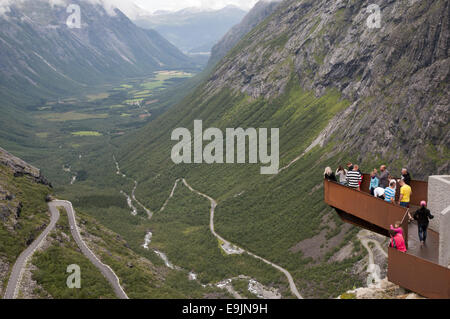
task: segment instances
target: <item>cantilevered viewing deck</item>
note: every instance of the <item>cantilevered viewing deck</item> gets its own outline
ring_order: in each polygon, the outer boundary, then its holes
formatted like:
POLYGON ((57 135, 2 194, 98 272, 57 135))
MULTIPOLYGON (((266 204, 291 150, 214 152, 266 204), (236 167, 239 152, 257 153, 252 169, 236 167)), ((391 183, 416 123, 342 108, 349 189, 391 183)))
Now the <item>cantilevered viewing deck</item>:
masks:
MULTIPOLYGON (((324 194, 325 202, 336 210, 340 217, 346 222, 388 237, 390 226, 399 221, 401 222, 408 250, 405 254, 389 247, 388 260, 388 280, 400 286, 429 298, 450 298, 450 269, 439 265, 439 234, 431 229, 428 230, 428 238, 425 246, 421 247, 418 237, 417 224, 414 222, 408 223, 407 209, 395 204, 388 203, 371 195, 369 191, 370 176, 365 174, 360 192, 331 181, 325 180, 324 185, 324 194)), ((422 200, 428 200, 428 183, 420 181, 412 181, 411 185, 413 192, 411 199, 411 213, 413 214, 422 200)))

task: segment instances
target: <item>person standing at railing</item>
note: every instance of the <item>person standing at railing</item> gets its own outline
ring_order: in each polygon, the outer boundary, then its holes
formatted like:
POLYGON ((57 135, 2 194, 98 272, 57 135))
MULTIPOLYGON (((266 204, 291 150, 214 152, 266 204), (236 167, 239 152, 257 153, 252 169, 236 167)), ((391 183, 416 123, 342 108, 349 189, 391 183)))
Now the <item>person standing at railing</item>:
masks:
POLYGON ((395 203, 396 185, 395 181, 393 180, 389 182, 391 183, 390 184, 388 188, 386 188, 384 193, 385 201, 391 203, 395 203))
POLYGON ((402 252, 406 252, 407 251, 404 238, 402 234, 402 233, 399 232, 393 229, 391 229, 390 228, 389 233, 391 237, 390 243, 390 247, 396 248, 398 250, 402 252))
POLYGON ((354 165, 353 170, 348 172, 346 177, 348 186, 356 190, 360 190, 360 184, 362 180, 362 174, 360 173, 358 165, 354 165))
POLYGON ((369 187, 371 195, 373 196, 374 194, 375 189, 379 187, 379 180, 376 176, 376 173, 374 169, 371 174, 370 187, 369 187))
MULTIPOLYGON (((387 169, 386 165, 382 165, 380 168, 380 172, 379 174, 377 173, 377 178, 379 179, 379 186, 383 188, 387 188, 389 185, 389 176, 390 174, 388 170, 387 169)), ((376 169, 373 170, 376 172, 376 169)))
POLYGON ((427 231, 429 223, 429 220, 434 218, 434 217, 431 213, 426 207, 427 207, 427 203, 423 200, 421 203, 421 208, 420 208, 414 213, 413 217, 418 223, 418 235, 420 240, 421 246, 421 247, 426 243, 427 235, 427 231))
POLYGON ((347 162, 347 171, 352 171, 354 167, 353 163, 349 162, 347 162))
POLYGON ((410 186, 411 184, 411 177, 407 169, 405 168, 403 168, 402 171, 401 176, 402 174, 402 179, 406 184, 410 186))
POLYGON ((346 185, 346 181, 347 173, 348 171, 341 166, 339 166, 335 174, 337 179, 338 177, 339 179, 339 183, 342 185, 346 185))
POLYGON ((400 190, 399 205, 406 208, 409 208, 410 204, 410 199, 412 194, 412 190, 410 186, 403 180, 399 180, 400 190))
POLYGON ((330 167, 326 167, 325 171, 324 172, 324 178, 325 178, 330 181, 337 182, 337 180, 335 174, 333 173, 331 168, 330 167))

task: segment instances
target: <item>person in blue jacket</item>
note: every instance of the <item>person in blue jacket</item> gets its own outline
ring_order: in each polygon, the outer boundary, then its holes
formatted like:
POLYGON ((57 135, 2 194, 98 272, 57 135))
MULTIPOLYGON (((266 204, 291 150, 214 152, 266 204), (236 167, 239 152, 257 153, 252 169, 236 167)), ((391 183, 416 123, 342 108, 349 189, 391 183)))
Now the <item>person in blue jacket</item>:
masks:
POLYGON ((379 187, 379 180, 376 175, 376 172, 374 171, 373 170, 371 174, 370 187, 370 192, 373 197, 374 193, 374 190, 379 187))

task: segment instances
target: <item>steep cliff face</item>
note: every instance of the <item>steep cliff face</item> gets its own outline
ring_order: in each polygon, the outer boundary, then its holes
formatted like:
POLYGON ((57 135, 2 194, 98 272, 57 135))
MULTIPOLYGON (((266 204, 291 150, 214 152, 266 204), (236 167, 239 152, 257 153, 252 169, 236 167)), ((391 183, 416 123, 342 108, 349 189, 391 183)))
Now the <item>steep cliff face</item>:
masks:
POLYGON ((450 120, 449 99, 449 2, 439 1, 386 1, 381 6, 381 28, 368 28, 368 1, 285 1, 271 19, 250 32, 238 46, 218 66, 205 87, 212 94, 226 87, 257 98, 271 99, 284 93, 292 74, 296 75, 299 85, 304 89, 314 91, 318 98, 328 89, 335 88, 353 104, 347 115, 341 117, 324 136, 325 142, 333 139, 339 143, 338 149, 351 149, 360 151, 359 161, 368 155, 378 157, 390 162, 402 162, 417 170, 416 177, 423 177, 429 173, 444 173, 449 171, 450 120))

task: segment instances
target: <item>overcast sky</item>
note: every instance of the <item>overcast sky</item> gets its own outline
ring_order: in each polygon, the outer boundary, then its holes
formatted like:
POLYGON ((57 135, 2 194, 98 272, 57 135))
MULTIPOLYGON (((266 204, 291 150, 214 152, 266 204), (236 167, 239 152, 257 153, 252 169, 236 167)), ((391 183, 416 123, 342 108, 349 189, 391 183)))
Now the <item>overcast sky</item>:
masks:
POLYGON ((173 11, 178 10, 189 7, 198 7, 212 9, 219 9, 224 7, 228 5, 235 5, 244 9, 247 10, 251 9, 256 3, 259 0, 134 0, 135 3, 148 11, 153 12, 157 10, 168 10, 173 11))

